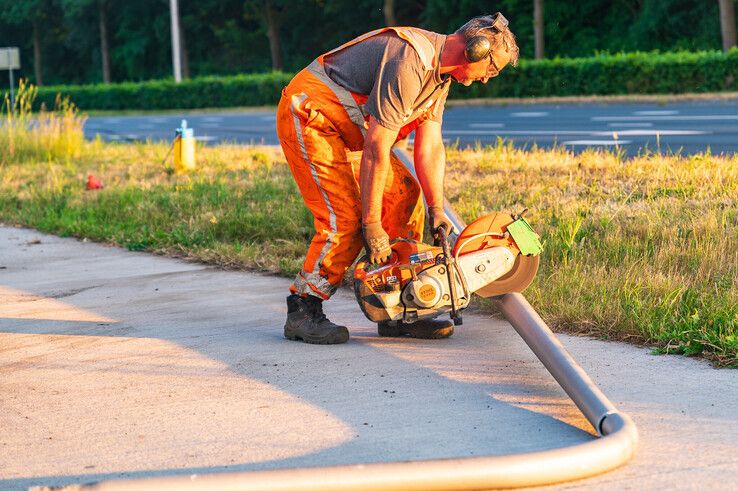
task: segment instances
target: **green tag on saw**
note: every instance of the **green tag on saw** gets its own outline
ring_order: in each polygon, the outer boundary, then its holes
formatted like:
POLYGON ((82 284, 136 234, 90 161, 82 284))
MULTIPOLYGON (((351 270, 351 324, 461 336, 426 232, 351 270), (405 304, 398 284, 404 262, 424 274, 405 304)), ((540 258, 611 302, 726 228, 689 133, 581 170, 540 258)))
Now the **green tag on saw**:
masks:
POLYGON ((523 255, 527 256, 531 255, 535 256, 540 254, 543 250, 543 248, 538 235, 531 227, 527 221, 522 217, 507 226, 507 230, 510 234, 523 255))

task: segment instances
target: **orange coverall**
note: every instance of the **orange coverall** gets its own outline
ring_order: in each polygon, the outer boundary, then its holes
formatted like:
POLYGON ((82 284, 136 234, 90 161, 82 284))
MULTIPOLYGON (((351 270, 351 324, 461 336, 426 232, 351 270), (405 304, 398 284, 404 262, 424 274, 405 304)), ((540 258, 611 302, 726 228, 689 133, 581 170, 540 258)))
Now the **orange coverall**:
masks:
MULTIPOLYGON (((286 158, 306 205, 314 215, 315 233, 302 268, 290 289, 292 293, 313 295, 326 300, 336 291, 346 271, 357 257, 363 245, 361 225, 361 202, 359 184, 359 170, 368 117, 361 109, 368 96, 350 92, 330 79, 323 68, 324 57, 380 33, 391 29, 413 46, 426 64, 437 58, 434 47, 421 33, 410 27, 382 29, 365 34, 320 57, 296 75, 283 91, 277 110, 277 133, 286 158)), ((383 196, 382 225, 391 239, 401 237, 422 240, 424 210, 421 191, 418 184, 399 159, 391 154, 391 165, 383 196)), ((433 107, 429 105, 419 109, 410 123, 400 129, 397 140, 401 140, 425 120, 433 107)))

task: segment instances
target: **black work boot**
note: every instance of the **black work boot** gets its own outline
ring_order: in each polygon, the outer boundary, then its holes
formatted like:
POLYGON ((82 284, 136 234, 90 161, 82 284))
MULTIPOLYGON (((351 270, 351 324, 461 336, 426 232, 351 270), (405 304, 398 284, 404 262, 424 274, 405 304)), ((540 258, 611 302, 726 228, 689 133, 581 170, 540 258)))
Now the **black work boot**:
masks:
POLYGON ((407 336, 422 339, 440 339, 450 337, 454 331, 454 324, 448 319, 444 320, 436 319, 426 319, 417 321, 413 323, 405 323, 401 321, 383 321, 378 323, 378 332, 379 336, 388 337, 400 337, 407 336))
POLYGON ((312 344, 339 344, 347 342, 349 338, 349 333, 346 327, 337 325, 328 320, 322 311, 322 300, 314 296, 308 295, 304 298, 294 293, 287 298, 288 313, 283 335, 290 340, 300 340, 312 344))

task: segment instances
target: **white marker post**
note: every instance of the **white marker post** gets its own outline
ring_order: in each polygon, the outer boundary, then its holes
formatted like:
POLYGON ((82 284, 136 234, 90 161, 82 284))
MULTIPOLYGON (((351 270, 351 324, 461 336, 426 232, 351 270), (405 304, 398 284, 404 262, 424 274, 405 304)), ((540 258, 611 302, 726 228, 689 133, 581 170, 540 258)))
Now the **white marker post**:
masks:
POLYGON ((9 47, 5 48, 0 48, 0 70, 9 70, 10 100, 10 109, 14 107, 14 87, 13 70, 16 70, 20 68, 20 63, 19 48, 15 47, 9 47))

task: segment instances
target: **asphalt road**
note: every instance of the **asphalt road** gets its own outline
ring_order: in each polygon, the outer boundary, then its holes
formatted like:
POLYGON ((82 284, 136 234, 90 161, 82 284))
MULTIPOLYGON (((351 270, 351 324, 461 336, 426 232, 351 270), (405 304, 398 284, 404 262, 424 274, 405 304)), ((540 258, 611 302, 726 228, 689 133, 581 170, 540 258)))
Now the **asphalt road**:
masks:
MULTIPOLYGON (((589 148, 621 148, 630 156, 646 151, 692 154, 709 150, 714 154, 738 152, 738 100, 671 103, 621 103, 553 104, 450 107, 446 109, 443 128, 446 142, 463 146, 495 143, 499 137, 511 141, 517 146, 528 147, 535 145, 546 148, 556 145, 580 151, 589 148)), ((209 143, 278 144, 275 128, 275 115, 273 111, 214 112, 202 113, 184 111, 178 114, 127 116, 93 116, 88 119, 85 128, 86 137, 93 138, 98 134, 107 141, 171 140, 182 119, 186 119, 198 139, 209 143)))

